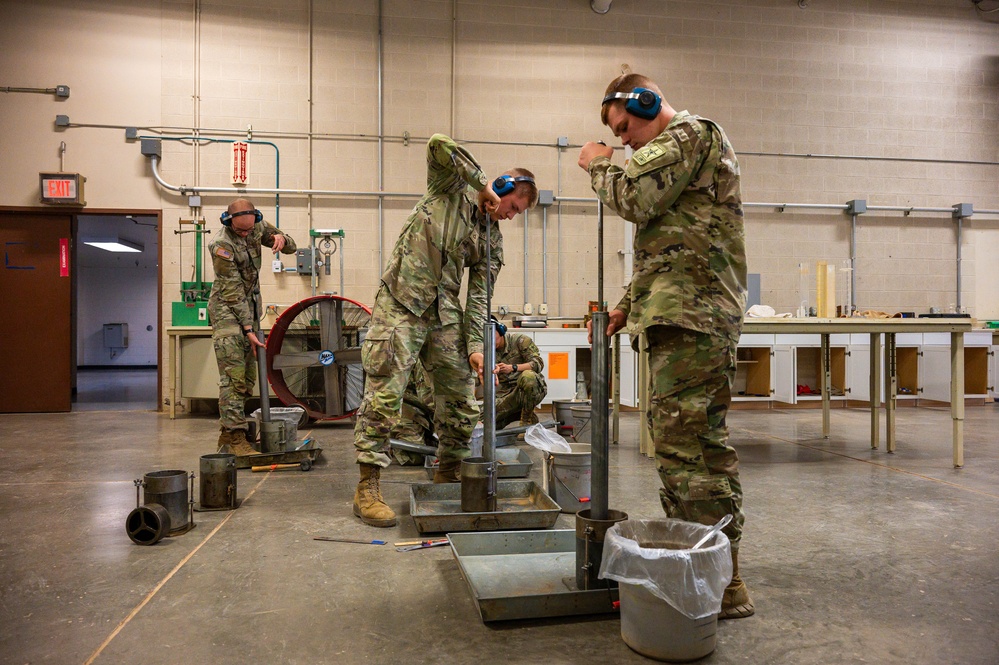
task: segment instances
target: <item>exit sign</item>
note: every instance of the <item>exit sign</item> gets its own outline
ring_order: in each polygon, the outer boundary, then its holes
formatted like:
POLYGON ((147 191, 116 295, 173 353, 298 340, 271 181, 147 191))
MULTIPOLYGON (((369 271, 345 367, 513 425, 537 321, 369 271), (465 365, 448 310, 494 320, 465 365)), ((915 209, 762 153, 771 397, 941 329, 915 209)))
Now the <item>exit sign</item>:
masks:
POLYGON ((83 186, 86 178, 77 173, 40 173, 40 199, 42 203, 57 204, 86 205, 83 196, 83 186))

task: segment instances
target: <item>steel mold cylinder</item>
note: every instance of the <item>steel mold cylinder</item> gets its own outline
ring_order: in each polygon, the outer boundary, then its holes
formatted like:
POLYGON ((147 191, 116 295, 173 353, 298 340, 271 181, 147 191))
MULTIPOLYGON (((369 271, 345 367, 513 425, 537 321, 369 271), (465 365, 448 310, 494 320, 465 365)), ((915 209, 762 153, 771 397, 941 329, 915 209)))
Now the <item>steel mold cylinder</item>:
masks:
POLYGON ((472 457, 462 460, 461 469, 461 508, 463 512, 496 512, 496 465, 494 461, 489 461, 482 457, 472 457))
POLYGON ((134 508, 126 519, 126 533, 135 544, 145 546, 156 544, 170 531, 171 521, 170 515, 162 505, 152 503, 134 508))
POLYGON ((144 474, 144 505, 159 504, 166 509, 170 518, 170 534, 181 533, 189 528, 189 496, 187 472, 183 470, 165 470, 144 474))
POLYGON ((280 453, 285 451, 286 440, 285 435, 285 421, 281 420, 276 420, 269 422, 260 422, 260 453, 280 453))
POLYGON ((602 557, 603 546, 606 532, 614 523, 627 520, 629 516, 624 512, 612 509, 607 509, 607 519, 591 519, 591 509, 584 509, 577 513, 575 526, 576 548, 576 582, 578 590, 589 590, 603 588, 612 588, 617 586, 617 581, 598 578, 602 557))
POLYGON ((232 454, 220 454, 204 454, 200 459, 200 472, 199 481, 201 509, 234 509, 236 505, 237 479, 236 466, 236 456, 232 454))

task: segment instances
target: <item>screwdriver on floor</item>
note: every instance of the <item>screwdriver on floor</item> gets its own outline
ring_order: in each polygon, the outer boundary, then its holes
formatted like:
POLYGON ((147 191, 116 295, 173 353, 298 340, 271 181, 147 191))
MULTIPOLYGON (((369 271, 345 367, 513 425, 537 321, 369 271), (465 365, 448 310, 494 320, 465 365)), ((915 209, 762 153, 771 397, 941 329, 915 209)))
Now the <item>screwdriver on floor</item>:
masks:
POLYGON ((318 541, 335 542, 361 544, 384 545, 388 542, 384 540, 375 540, 355 539, 328 537, 314 537, 314 540, 318 541))

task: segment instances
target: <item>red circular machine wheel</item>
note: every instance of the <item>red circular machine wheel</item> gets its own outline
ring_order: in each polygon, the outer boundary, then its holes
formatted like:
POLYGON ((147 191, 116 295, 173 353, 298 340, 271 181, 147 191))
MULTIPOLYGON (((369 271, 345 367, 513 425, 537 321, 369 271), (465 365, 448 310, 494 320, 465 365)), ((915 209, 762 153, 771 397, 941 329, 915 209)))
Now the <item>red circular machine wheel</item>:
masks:
POLYGON ((267 378, 276 396, 287 406, 302 406, 311 418, 318 420, 338 420, 354 415, 363 395, 364 376, 360 358, 360 348, 370 320, 371 308, 352 300, 334 295, 322 295, 304 299, 286 309, 276 321, 267 340, 267 378))

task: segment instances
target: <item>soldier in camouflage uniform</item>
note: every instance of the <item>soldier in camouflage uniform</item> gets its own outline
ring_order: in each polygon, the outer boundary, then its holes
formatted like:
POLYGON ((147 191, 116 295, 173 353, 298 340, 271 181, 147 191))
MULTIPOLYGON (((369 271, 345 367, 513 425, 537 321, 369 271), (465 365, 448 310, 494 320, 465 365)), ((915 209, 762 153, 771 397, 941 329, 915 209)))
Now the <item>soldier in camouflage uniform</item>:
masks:
POLYGON ((530 337, 522 334, 508 332, 505 325, 496 320, 496 363, 494 373, 498 376, 499 384, 496 390, 496 430, 503 429, 515 420, 519 420, 525 425, 538 423, 538 419, 534 411, 547 394, 547 386, 542 372, 544 364, 539 351, 530 337))
MULTIPOLYGON (((400 417, 392 431, 391 438, 406 442, 422 445, 436 445, 433 434, 434 397, 431 383, 422 362, 418 360, 414 366, 411 377, 403 396, 400 417)), ((392 448, 392 455, 400 465, 415 465, 424 463, 424 454, 392 448)))
POLYGON ((241 198, 232 202, 223 216, 223 226, 213 237, 209 245, 215 276, 208 304, 208 315, 213 328, 213 342, 219 370, 219 406, 221 431, 218 444, 220 451, 226 445, 237 455, 257 454, 247 440, 247 425, 244 408, 245 402, 252 394, 257 375, 255 348, 264 346, 254 332, 262 311, 258 279, 263 245, 286 254, 294 254, 297 248, 293 239, 262 219, 262 215, 249 200, 241 198))
POLYGON ((434 482, 457 482, 461 459, 469 455, 469 438, 480 412, 474 399, 473 369, 482 376, 483 325, 486 319, 487 255, 491 263, 493 281, 503 262, 502 241, 498 220, 511 218, 537 203, 538 191, 531 172, 515 168, 490 183, 470 153, 442 134, 432 135, 427 146, 427 193, 422 197, 407 220, 380 281, 368 332, 361 348, 362 364, 366 374, 365 394, 356 416, 355 444, 361 479, 355 493, 353 512, 369 525, 383 527, 395 525, 395 513, 385 504, 379 488, 380 469, 390 465, 387 440, 399 416, 402 396, 417 358, 422 360, 433 381, 435 406, 433 426, 439 438, 439 468, 434 482), (465 309, 458 300, 466 267, 469 271, 465 309), (485 247, 486 224, 490 224, 491 247, 485 247))
POLYGON ((670 108, 655 82, 636 74, 625 74, 610 83, 603 99, 601 119, 622 142, 636 150, 625 169, 611 165, 612 148, 594 143, 584 144, 578 164, 587 171, 599 199, 636 227, 633 280, 626 295, 609 315, 608 336, 628 323, 634 339, 644 331, 648 345, 651 381, 650 424, 662 483, 661 500, 667 516, 711 525, 730 512, 734 520, 724 529, 732 543, 733 579, 724 594, 720 619, 753 615, 754 607, 738 571, 738 552, 744 521, 737 452, 729 445, 726 418, 735 371, 736 346, 741 330, 746 301, 746 255, 739 172, 736 156, 722 128, 712 121, 670 108))

